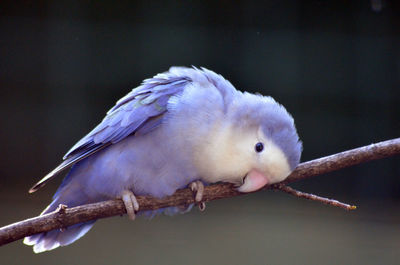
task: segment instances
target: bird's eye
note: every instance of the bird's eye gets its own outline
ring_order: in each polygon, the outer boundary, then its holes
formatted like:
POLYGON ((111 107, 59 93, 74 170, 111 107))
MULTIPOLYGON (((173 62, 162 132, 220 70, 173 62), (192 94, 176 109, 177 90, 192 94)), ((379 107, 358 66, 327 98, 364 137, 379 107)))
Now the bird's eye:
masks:
POLYGON ((263 143, 259 142, 255 145, 255 151, 258 152, 258 153, 263 151, 264 147, 263 143))

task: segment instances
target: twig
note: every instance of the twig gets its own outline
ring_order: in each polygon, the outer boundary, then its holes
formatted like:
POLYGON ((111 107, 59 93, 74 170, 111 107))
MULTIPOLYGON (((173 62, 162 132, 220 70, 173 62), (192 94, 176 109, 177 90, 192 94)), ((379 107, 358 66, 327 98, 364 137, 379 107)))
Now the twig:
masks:
POLYGON ((288 193, 297 197, 304 198, 310 200, 317 201, 326 204, 341 208, 347 210, 355 210, 357 207, 353 205, 346 204, 333 199, 330 199, 322 197, 312 194, 299 191, 292 188, 283 184, 276 184, 278 185, 273 185, 273 188, 288 193))
MULTIPOLYGON (((124 205, 121 200, 111 200, 108 201, 84 205, 72 208, 63 209, 64 212, 60 215, 57 211, 22 221, 0 228, 0 245, 6 244, 30 235, 67 227, 74 224, 96 219, 125 214, 126 213, 124 205)), ((292 174, 284 181, 280 184, 286 184, 358 164, 395 155, 400 153, 400 138, 394 139, 366 146, 310 161, 300 164, 292 174)), ((158 199, 150 197, 137 197, 141 211, 188 204, 194 203, 193 192, 189 189, 178 190, 174 195, 162 199, 158 199)), ((205 187, 203 198, 205 202, 213 200, 242 195, 244 194, 237 191, 232 184, 222 183, 205 187)), ((262 190, 274 188, 271 186, 266 186, 262 190)))

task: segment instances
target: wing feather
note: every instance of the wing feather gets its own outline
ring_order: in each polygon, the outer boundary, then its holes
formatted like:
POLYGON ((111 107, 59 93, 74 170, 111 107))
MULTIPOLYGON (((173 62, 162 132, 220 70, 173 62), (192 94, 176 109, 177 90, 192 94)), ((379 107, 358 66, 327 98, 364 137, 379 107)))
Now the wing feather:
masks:
POLYGON ((192 80, 187 76, 179 76, 174 73, 166 72, 149 79, 144 80, 141 86, 134 89, 129 93, 118 101, 115 106, 108 111, 106 116, 101 123, 73 146, 66 154, 62 163, 32 187, 29 191, 31 193, 43 186, 52 178, 62 171, 83 159, 110 145, 118 142, 133 134, 144 134, 149 132, 161 124, 163 115, 167 110, 167 106, 169 98, 182 92, 186 85, 192 80))

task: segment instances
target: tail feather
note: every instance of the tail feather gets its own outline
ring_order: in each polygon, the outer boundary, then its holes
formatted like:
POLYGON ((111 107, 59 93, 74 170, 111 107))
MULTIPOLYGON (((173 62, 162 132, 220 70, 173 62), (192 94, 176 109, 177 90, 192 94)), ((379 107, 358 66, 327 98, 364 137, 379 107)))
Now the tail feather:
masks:
POLYGON ((69 245, 80 238, 88 232, 93 225, 94 225, 95 221, 90 221, 88 222, 79 224, 69 227, 62 231, 60 230, 54 230, 47 232, 31 236, 24 239, 23 243, 27 245, 33 246, 33 252, 38 253, 51 250, 61 246, 69 245))
MULTIPOLYGON (((62 229, 58 229, 26 237, 23 242, 24 244, 32 246, 35 253, 52 250, 60 246, 64 246, 72 243, 80 238, 87 233, 94 224, 95 220, 87 222, 76 224, 61 230, 62 229)), ((94 201, 89 199, 85 193, 84 190, 79 182, 74 180, 71 175, 76 167, 75 165, 66 177, 54 196, 52 203, 40 214, 42 215, 56 210, 59 204, 64 204, 70 207, 86 204, 94 201)))

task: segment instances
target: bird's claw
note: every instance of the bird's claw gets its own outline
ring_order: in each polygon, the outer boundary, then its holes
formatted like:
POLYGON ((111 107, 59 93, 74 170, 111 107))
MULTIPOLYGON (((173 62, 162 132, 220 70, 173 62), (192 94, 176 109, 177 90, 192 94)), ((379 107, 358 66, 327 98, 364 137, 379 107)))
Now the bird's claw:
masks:
POLYGON ((189 184, 190 189, 194 192, 195 200, 195 202, 199 204, 198 205, 200 211, 204 211, 206 207, 205 202, 202 201, 204 192, 204 184, 200 181, 198 180, 193 182, 189 184))
POLYGON ((133 192, 129 190, 124 190, 121 195, 121 199, 123 200, 126 210, 126 211, 128 215, 131 220, 134 220, 136 216, 135 211, 137 212, 139 209, 139 204, 133 192))

